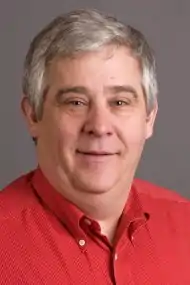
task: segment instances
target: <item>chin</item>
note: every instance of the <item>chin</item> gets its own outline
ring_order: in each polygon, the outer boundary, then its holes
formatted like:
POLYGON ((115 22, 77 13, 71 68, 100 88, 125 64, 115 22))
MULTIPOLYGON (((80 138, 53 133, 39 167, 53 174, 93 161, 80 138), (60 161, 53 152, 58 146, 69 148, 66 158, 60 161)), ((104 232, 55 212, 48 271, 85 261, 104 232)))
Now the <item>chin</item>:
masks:
POLYGON ((116 184, 116 180, 111 180, 107 178, 100 177, 100 179, 99 180, 96 176, 93 180, 93 178, 89 179, 79 179, 75 180, 75 186, 81 190, 83 192, 97 194, 101 194, 109 192, 116 184))

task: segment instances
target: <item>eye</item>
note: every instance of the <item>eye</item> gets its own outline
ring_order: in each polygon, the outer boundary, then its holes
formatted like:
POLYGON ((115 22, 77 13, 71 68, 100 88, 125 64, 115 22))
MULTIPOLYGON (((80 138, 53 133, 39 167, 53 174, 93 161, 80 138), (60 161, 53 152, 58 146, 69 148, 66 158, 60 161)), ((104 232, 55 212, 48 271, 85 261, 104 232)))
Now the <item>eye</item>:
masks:
POLYGON ((87 102, 80 100, 74 99, 76 100, 69 100, 65 102, 66 105, 77 106, 86 106, 87 104, 87 102))
POLYGON ((70 104, 76 106, 84 105, 84 102, 82 102, 78 100, 72 100, 74 101, 70 101, 66 104, 70 104))
POLYGON ((120 106, 125 106, 130 105, 130 100, 115 100, 111 102, 111 105, 120 106))
POLYGON ((118 100, 117 102, 116 100, 116 105, 120 106, 124 105, 128 105, 130 103, 122 100, 118 100))

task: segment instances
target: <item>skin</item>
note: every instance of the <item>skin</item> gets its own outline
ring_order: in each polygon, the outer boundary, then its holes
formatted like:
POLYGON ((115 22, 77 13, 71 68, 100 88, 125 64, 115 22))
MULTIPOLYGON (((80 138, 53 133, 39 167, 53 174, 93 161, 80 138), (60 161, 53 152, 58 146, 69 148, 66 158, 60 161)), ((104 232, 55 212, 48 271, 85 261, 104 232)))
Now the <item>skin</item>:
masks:
POLYGON ((22 108, 31 136, 37 138, 37 155, 40 167, 49 181, 62 195, 75 204, 85 213, 99 222, 103 233, 112 241, 118 220, 121 215, 126 202, 133 178, 146 140, 152 135, 154 123, 157 111, 157 103, 151 113, 147 114, 146 107, 141 81, 141 74, 137 60, 131 56, 130 52, 124 47, 104 47, 101 51, 88 53, 72 58, 57 58, 52 62, 47 71, 46 82, 48 89, 43 108, 43 115, 40 121, 34 121, 34 112, 25 96, 22 101, 22 108))

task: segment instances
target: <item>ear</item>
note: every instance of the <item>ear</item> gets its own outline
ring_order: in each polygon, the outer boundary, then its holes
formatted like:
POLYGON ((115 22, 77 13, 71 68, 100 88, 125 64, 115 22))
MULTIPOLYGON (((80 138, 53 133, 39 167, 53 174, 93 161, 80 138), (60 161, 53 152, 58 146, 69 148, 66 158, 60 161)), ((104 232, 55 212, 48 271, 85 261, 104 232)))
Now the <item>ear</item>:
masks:
POLYGON ((153 109, 151 111, 147 116, 146 121, 146 139, 150 138, 151 137, 153 133, 154 125, 156 117, 158 110, 158 105, 157 100, 156 102, 153 109))
POLYGON ((33 138, 37 138, 38 136, 38 124, 39 124, 36 118, 33 107, 32 108, 30 101, 29 103, 29 99, 25 96, 22 98, 21 105, 21 109, 25 119, 30 134, 33 138))

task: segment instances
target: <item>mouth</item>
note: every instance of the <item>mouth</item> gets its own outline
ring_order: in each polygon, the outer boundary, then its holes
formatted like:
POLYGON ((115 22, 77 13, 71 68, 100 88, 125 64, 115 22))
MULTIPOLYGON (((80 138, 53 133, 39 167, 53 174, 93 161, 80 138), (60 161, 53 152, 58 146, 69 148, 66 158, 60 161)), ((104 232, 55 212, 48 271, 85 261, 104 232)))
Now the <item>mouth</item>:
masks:
POLYGON ((118 153, 109 152, 105 151, 83 151, 77 150, 77 153, 80 154, 87 156, 92 156, 96 157, 100 156, 98 157, 107 156, 112 156, 118 154, 118 153))
POLYGON ((108 164, 115 160, 114 159, 119 153, 104 151, 95 151, 93 150, 89 151, 77 150, 76 152, 80 162, 84 163, 85 164, 89 167, 94 166, 94 164, 97 168, 97 165, 104 165, 104 163, 108 163, 108 164))

